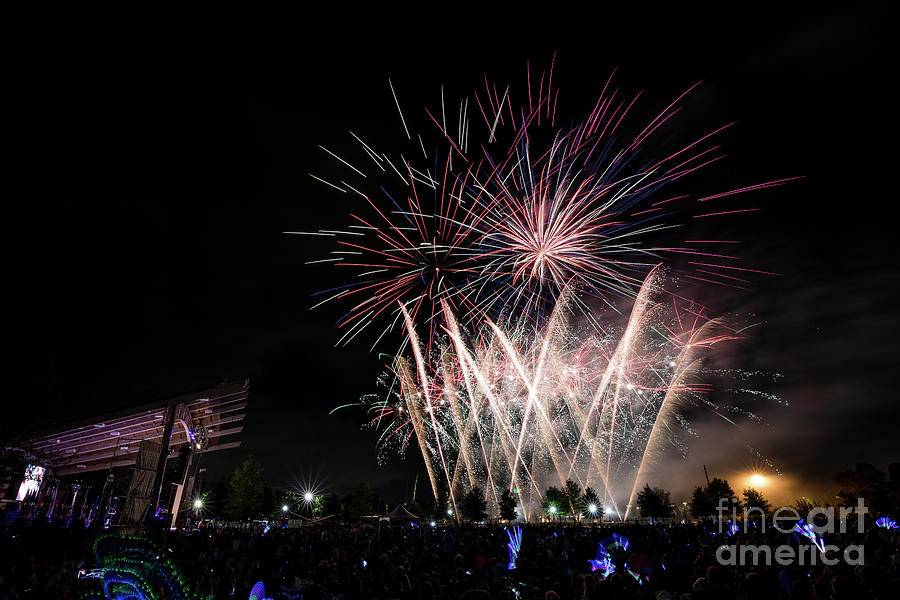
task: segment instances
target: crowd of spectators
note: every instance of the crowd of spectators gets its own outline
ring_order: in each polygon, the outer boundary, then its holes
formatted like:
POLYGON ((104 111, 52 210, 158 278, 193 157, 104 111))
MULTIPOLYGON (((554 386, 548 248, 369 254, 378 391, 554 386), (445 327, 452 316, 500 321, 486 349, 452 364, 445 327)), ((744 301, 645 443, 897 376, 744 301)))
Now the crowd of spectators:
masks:
MULTIPOLYGON (((712 521, 705 523, 607 524, 526 524, 515 570, 510 570, 506 530, 500 525, 465 526, 402 522, 338 523, 327 521, 299 528, 206 525, 195 531, 153 532, 154 541, 169 552, 186 580, 192 583, 200 597, 210 596, 218 600, 247 599, 255 581, 264 581, 268 597, 301 600, 564 600, 651 599, 659 600, 900 599, 900 536, 894 531, 869 526, 865 533, 836 534, 826 540, 835 545, 859 544, 865 550, 862 564, 823 565, 818 552, 805 553, 805 563, 721 565, 715 550, 723 544, 803 545, 803 539, 756 527, 730 535, 712 521), (614 532, 628 539, 628 548, 613 548, 614 572, 593 571, 589 561, 596 558, 598 546, 614 532), (811 555, 820 558, 809 565, 811 555)), ((0 540, 0 600, 27 598, 77 598, 79 571, 93 566, 89 543, 96 532, 82 529, 17 524, 4 531, 0 540)))

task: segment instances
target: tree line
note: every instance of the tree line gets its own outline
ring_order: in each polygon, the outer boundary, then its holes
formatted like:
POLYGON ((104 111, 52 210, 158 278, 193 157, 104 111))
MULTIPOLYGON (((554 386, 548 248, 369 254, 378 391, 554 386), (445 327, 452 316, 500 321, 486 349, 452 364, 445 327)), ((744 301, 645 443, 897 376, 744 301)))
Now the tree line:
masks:
MULTIPOLYGON (((375 494, 368 482, 361 482, 353 494, 343 496, 333 493, 308 499, 295 492, 275 489, 263 482, 263 467, 254 455, 250 455, 234 472, 228 480, 217 485, 204 499, 204 504, 217 516, 237 520, 301 515, 310 517, 332 515, 344 521, 382 514, 387 505, 375 494)), ((726 479, 714 478, 705 485, 695 487, 688 500, 679 506, 672 502, 670 491, 647 484, 635 495, 635 507, 642 518, 654 520, 674 518, 701 518, 718 516, 720 509, 726 514, 745 509, 768 514, 773 507, 760 491, 750 487, 737 494, 726 479)), ((507 522, 520 518, 515 490, 504 490, 490 499, 482 488, 474 486, 452 501, 446 491, 439 491, 437 498, 412 499, 404 505, 414 514, 435 521, 455 521, 480 522, 489 518, 489 500, 495 501, 498 508, 496 517, 507 522)), ((886 473, 867 463, 858 463, 855 468, 834 474, 834 479, 839 487, 838 505, 855 505, 858 498, 865 498, 868 507, 879 514, 896 513, 900 507, 900 463, 891 464, 886 473)), ((607 511, 597 492, 590 487, 584 489, 570 478, 559 487, 551 486, 544 491, 540 507, 545 519, 599 520, 607 511)), ((804 516, 815 506, 831 506, 809 498, 801 498, 792 506, 804 516)))

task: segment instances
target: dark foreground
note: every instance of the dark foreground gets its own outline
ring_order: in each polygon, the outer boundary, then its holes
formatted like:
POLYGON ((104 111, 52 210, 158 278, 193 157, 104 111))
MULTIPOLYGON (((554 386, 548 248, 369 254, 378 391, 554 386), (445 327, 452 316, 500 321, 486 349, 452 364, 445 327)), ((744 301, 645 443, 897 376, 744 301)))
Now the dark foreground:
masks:
MULTIPOLYGON (((717 525, 680 524, 585 526, 525 525, 521 551, 514 571, 508 571, 507 533, 501 526, 464 527, 388 526, 328 523, 299 530, 211 528, 191 533, 171 532, 154 534, 156 543, 167 548, 182 574, 200 596, 246 600, 255 581, 265 581, 267 596, 311 600, 588 600, 647 598, 660 599, 893 599, 900 598, 900 536, 894 531, 867 526, 865 534, 835 535, 826 541, 835 545, 860 544, 866 551, 862 565, 809 565, 809 554, 805 565, 719 565, 714 552, 721 544, 803 544, 796 538, 775 532, 729 535, 717 533, 717 525), (597 558, 597 546, 615 532, 629 539, 628 550, 616 549, 611 554, 616 571, 604 578, 603 571, 592 571, 589 560, 597 558)), ((0 545, 0 600, 23 598, 77 598, 80 594, 78 571, 92 568, 91 531, 19 525, 4 532, 0 545)))

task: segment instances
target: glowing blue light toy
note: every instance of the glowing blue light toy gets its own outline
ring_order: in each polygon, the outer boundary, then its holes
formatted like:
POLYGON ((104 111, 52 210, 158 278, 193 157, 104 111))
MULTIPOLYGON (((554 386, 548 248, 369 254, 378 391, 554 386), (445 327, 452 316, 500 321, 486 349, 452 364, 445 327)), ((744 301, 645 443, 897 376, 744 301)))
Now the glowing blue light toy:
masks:
POLYGON ((620 548, 624 551, 627 551, 630 543, 627 538, 618 534, 613 534, 601 542, 600 545, 602 547, 609 553, 613 552, 615 549, 620 548))
MULTIPOLYGON (((621 549, 621 551, 626 552, 630 544, 629 539, 618 534, 613 534, 599 543, 595 560, 588 560, 592 571, 601 571, 604 578, 610 576, 615 570, 612 554, 615 551, 621 549)), ((643 585, 643 581, 639 574, 626 567, 625 571, 635 579, 639 585, 643 585)))
POLYGON ((249 600, 272 600, 265 597, 265 589, 264 585, 262 581, 258 581, 252 588, 249 596, 249 600))
POLYGON ((521 547, 522 535, 521 527, 517 524, 513 529, 507 528, 506 532, 509 538, 509 541, 507 545, 509 556, 508 570, 512 570, 516 568, 516 561, 521 547))
POLYGON ((818 548, 820 552, 825 553, 825 546, 824 541, 821 536, 817 535, 810 524, 801 522, 796 525, 794 532, 806 538, 818 548))

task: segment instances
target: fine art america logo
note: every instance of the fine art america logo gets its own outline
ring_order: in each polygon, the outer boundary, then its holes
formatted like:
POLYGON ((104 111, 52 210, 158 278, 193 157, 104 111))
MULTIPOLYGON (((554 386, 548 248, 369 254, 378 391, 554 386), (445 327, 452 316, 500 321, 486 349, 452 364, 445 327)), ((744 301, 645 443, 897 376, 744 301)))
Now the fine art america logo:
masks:
POLYGON ((869 512, 861 497, 856 507, 815 507, 810 510, 805 519, 792 507, 787 506, 776 509, 768 522, 765 512, 758 508, 744 508, 742 524, 738 525, 737 499, 721 498, 718 504, 719 532, 734 537, 741 531, 756 538, 771 532, 770 527, 776 531, 789 536, 794 542, 774 546, 766 543, 752 544, 733 543, 720 546, 716 552, 716 560, 723 565, 814 565, 819 564, 834 565, 842 560, 849 565, 862 565, 864 561, 864 545, 846 545, 843 550, 838 546, 825 543, 825 534, 848 534, 848 517, 856 516, 856 532, 863 535, 865 515, 869 512))

